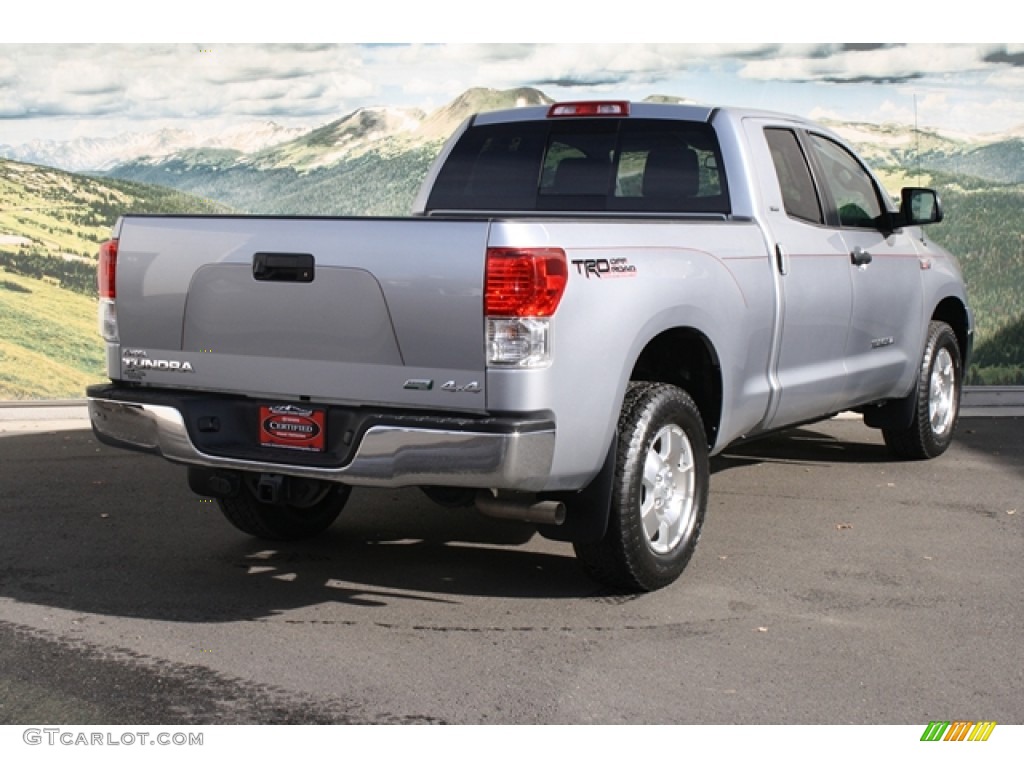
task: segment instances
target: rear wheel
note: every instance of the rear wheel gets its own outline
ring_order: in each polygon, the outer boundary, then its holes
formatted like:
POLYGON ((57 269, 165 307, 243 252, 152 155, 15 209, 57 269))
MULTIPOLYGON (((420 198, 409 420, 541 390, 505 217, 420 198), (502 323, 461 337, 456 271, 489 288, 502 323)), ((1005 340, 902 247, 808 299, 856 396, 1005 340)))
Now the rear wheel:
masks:
POLYGON ((261 476, 249 474, 244 476, 237 494, 231 497, 216 499, 225 518, 239 530, 256 537, 276 541, 290 541, 314 537, 324 531, 335 521, 348 499, 351 489, 348 485, 296 478, 284 478, 278 500, 274 502, 263 500, 259 485, 261 476))
POLYGON ((958 417, 962 385, 962 366, 959 346, 955 333, 947 323, 931 322, 919 373, 916 406, 912 424, 906 429, 883 429, 884 442, 896 456, 909 459, 928 459, 941 455, 950 445, 958 417))
POLYGON ((686 567, 697 545, 706 510, 709 480, 708 444, 700 413, 687 392, 665 383, 631 382, 620 414, 616 464, 609 524, 604 538, 596 543, 575 543, 574 548, 585 570, 596 580, 613 587, 633 591, 652 591, 672 583, 686 567))

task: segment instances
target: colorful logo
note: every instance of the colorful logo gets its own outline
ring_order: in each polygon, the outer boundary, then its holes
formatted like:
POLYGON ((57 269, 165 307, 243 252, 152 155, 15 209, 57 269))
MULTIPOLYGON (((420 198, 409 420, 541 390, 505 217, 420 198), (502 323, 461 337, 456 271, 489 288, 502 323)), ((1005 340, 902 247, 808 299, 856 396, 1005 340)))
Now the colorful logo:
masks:
POLYGON ((927 726, 920 740, 925 741, 987 741, 998 723, 994 721, 932 721, 927 726))

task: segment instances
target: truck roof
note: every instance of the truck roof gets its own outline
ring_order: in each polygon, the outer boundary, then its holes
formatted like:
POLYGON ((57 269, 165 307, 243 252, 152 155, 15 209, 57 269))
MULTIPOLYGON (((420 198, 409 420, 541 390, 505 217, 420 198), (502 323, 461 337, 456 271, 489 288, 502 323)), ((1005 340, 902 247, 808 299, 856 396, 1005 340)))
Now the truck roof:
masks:
MULTIPOLYGON (((557 102, 556 104, 571 104, 600 103, 628 105, 628 116, 638 118, 688 120, 707 123, 716 113, 724 113, 734 120, 750 116, 759 116, 781 118, 791 122, 808 123, 806 119, 796 116, 772 111, 722 106, 715 106, 692 104, 613 100, 594 100, 590 101, 557 102)), ((472 122, 477 125, 545 119, 554 105, 544 105, 514 108, 481 113, 472 117, 472 122)))

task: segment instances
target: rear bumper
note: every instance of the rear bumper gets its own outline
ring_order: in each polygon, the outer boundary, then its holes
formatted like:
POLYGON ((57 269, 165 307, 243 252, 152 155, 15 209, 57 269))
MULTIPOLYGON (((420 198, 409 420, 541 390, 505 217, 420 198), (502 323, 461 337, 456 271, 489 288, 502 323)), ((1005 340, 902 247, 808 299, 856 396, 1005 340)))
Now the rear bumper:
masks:
POLYGON ((103 385, 88 388, 88 408, 93 431, 102 442, 118 447, 155 454, 173 462, 227 470, 280 474, 363 486, 384 487, 432 485, 529 491, 540 491, 548 484, 555 444, 555 426, 550 418, 414 416, 330 408, 330 417, 342 424, 339 450, 316 454, 255 446, 242 435, 209 437, 199 432, 198 422, 214 412, 228 425, 242 423, 253 406, 248 401, 206 397, 187 393, 103 385))

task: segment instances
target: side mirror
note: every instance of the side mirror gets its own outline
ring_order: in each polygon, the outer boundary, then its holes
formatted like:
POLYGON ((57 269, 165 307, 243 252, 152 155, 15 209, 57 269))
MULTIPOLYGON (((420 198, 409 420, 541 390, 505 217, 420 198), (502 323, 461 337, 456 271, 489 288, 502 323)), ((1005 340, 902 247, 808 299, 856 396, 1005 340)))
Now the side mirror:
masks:
POLYGON ((934 190, 925 188, 911 187, 901 189, 901 203, 899 212, 896 218, 897 227, 910 226, 918 226, 942 221, 943 215, 940 199, 934 190))

